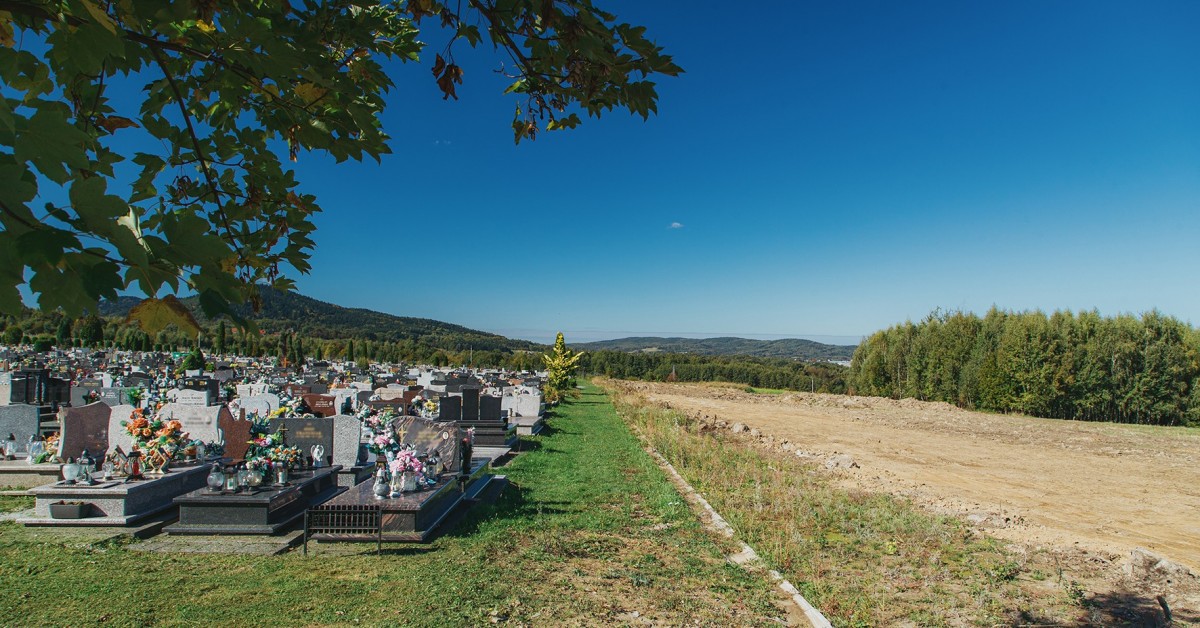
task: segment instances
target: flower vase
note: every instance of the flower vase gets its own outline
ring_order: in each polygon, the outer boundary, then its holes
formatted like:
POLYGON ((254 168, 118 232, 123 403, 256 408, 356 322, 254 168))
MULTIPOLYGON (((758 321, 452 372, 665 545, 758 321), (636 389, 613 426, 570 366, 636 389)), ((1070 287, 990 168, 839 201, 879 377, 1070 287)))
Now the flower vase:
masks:
POLYGON ((289 481, 289 471, 286 465, 277 465, 275 470, 276 472, 276 484, 281 485, 287 485, 289 481))

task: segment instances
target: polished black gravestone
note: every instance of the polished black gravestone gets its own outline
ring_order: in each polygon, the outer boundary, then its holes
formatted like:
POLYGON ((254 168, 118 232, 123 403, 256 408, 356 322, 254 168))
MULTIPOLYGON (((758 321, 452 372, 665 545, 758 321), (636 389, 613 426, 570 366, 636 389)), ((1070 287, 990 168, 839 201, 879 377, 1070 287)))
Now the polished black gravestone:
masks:
POLYGON ((311 509, 306 520, 306 537, 321 541, 344 542, 424 542, 461 502, 473 499, 484 491, 494 477, 487 472, 490 465, 490 458, 477 457, 472 460, 469 474, 444 473, 434 485, 420 491, 405 493, 397 497, 378 498, 373 494, 374 481, 362 482, 321 506, 311 509))
POLYGON ((345 489, 337 486, 337 476, 340 466, 294 471, 287 487, 265 486, 233 494, 215 493, 204 487, 173 499, 179 509, 179 521, 165 528, 166 533, 174 535, 274 535, 288 527, 302 517, 307 509, 325 502, 345 489))
POLYGON ((311 458, 313 446, 320 445, 325 452, 321 463, 325 465, 331 464, 334 448, 334 424, 332 418, 280 418, 270 420, 269 425, 272 432, 278 431, 281 426, 287 428, 286 441, 288 445, 298 447, 302 457, 307 460, 311 458))

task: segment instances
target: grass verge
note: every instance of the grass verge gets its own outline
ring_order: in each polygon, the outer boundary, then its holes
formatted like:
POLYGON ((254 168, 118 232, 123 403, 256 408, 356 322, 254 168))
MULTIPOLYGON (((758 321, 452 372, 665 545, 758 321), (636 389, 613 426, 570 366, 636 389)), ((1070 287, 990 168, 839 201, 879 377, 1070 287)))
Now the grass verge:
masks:
MULTIPOLYGON (((320 547, 308 559, 294 553, 279 557, 142 553, 129 551, 124 543, 87 543, 66 532, 0 524, 0 625, 391 625, 424 626, 636 624, 737 626, 776 625, 779 616, 770 584, 726 563, 722 547, 704 532, 677 492, 616 415, 604 392, 589 386, 579 400, 560 408, 544 434, 524 440, 524 451, 502 470, 513 483, 494 506, 477 510, 452 532, 427 546, 387 545, 381 557, 368 545, 320 547)), ((27 498, 3 498, 0 508, 28 507, 27 498)))
POLYGON ((906 500, 888 495, 844 490, 836 486, 828 474, 788 453, 762 448, 729 433, 706 430, 702 424, 678 412, 651 405, 639 397, 620 393, 618 384, 608 385, 620 414, 654 448, 660 452, 732 525, 738 534, 837 626, 918 625, 974 625, 1074 624, 1088 616, 1079 596, 1070 596, 1068 586, 1045 586, 1054 576, 1048 559, 1012 551, 996 540, 980 535, 956 519, 930 515, 906 500))

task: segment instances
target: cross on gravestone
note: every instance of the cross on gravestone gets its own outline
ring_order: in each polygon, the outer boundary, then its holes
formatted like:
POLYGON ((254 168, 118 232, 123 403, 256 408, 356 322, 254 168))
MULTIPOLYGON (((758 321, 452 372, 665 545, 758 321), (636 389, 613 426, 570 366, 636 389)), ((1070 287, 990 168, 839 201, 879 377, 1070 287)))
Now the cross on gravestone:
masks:
POLYGON ((93 459, 102 459, 109 446, 108 436, 111 407, 101 402, 97 402, 80 407, 66 407, 61 410, 62 433, 60 438, 58 455, 63 460, 78 458, 85 448, 93 459))
POLYGON ((334 425, 332 420, 327 418, 281 418, 271 420, 269 425, 272 432, 276 432, 281 425, 287 428, 286 441, 288 445, 298 447, 302 456, 306 459, 311 456, 312 445, 321 445, 325 453, 324 465, 329 465, 329 459, 333 452, 334 440, 334 425))
POLYGON ((457 422, 443 422, 417 417, 398 417, 392 424, 402 442, 410 444, 416 448, 418 455, 426 455, 432 450, 437 452, 446 470, 451 472, 460 470, 459 449, 458 444, 464 435, 457 422))
POLYGON ((362 422, 355 417, 340 414, 332 417, 333 425, 333 437, 332 464, 350 468, 362 464, 365 460, 365 449, 362 445, 362 422))
POLYGON ((82 406, 90 402, 87 399, 89 394, 95 392, 98 394, 102 386, 102 382, 96 379, 82 380, 77 386, 72 387, 71 392, 71 398, 70 402, 72 406, 82 406))

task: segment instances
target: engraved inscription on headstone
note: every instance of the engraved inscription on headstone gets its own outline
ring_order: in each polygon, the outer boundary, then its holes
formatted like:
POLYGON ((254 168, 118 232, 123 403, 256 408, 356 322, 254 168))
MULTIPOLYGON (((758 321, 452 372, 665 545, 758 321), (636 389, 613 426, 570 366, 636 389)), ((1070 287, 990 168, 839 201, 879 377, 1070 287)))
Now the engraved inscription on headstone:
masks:
POLYGON ((277 431, 280 425, 287 426, 286 440, 289 445, 298 447, 303 457, 308 458, 311 454, 312 446, 320 444, 324 448, 327 465, 329 456, 332 455, 334 444, 334 429, 333 420, 326 418, 283 418, 271 420, 270 424, 272 432, 277 431))
POLYGON ((306 394, 301 397, 309 408, 312 414, 322 417, 330 417, 338 413, 334 397, 330 395, 312 394, 306 394))
POLYGON ((175 399, 175 403, 182 405, 195 406, 208 406, 210 403, 210 394, 207 390, 187 389, 182 389, 177 392, 175 399))

